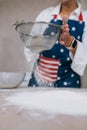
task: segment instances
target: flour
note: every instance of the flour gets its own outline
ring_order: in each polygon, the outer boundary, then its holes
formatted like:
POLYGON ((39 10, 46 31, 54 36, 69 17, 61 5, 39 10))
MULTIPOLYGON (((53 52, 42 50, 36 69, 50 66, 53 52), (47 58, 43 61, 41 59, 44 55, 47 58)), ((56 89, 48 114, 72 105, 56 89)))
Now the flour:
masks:
POLYGON ((16 105, 22 108, 22 109, 37 110, 45 112, 51 114, 60 114, 77 115, 87 115, 87 93, 81 92, 75 92, 67 90, 50 90, 44 91, 40 90, 42 91, 30 91, 18 92, 11 95, 6 98, 6 99, 10 105, 16 105))

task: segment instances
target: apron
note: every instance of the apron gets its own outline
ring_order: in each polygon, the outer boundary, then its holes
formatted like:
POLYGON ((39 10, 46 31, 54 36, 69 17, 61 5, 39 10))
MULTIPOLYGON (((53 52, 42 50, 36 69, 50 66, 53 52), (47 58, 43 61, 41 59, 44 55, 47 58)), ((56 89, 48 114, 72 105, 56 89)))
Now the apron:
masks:
MULTIPOLYGON (((54 45, 50 50, 45 50, 41 52, 39 58, 35 64, 34 70, 29 81, 28 87, 29 86, 34 86, 39 87, 37 86, 54 87, 65 87, 76 88, 80 88, 81 86, 81 81, 80 76, 71 69, 72 59, 70 58, 69 51, 66 47, 62 45, 57 41, 54 45)), ((68 22, 70 29, 70 34, 76 38, 77 40, 82 41, 82 37, 85 24, 83 21, 82 13, 81 12, 78 18, 78 21, 73 20, 69 19, 68 22)), ((62 25, 62 20, 58 20, 57 21, 56 16, 54 16, 50 23, 54 23, 60 25, 62 25)), ((45 30, 44 34, 48 34, 50 32, 51 28, 49 27, 45 30)), ((54 30, 53 30, 54 32, 56 31, 54 30)))

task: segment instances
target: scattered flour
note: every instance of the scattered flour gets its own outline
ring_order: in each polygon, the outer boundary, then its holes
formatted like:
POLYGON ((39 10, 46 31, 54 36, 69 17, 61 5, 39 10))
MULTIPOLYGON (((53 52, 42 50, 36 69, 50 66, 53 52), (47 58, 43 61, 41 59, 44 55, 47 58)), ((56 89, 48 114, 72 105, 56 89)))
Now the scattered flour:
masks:
POLYGON ((36 110, 42 111, 50 114, 60 114, 77 115, 87 115, 87 93, 81 92, 75 92, 67 90, 54 90, 48 91, 49 90, 45 91, 33 91, 35 92, 30 91, 18 92, 11 95, 6 98, 6 99, 10 105, 16 105, 23 108, 23 109, 36 110))

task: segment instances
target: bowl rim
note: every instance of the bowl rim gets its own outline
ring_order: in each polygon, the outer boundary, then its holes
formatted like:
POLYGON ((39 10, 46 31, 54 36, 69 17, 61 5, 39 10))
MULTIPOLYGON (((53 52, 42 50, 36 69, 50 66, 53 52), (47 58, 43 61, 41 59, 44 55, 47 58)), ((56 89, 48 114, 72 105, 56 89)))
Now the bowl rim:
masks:
POLYGON ((31 21, 27 22, 21 22, 13 25, 17 25, 15 27, 15 29, 19 34, 29 36, 35 39, 38 38, 49 38, 50 36, 54 37, 55 35, 60 34, 58 33, 50 35, 46 35, 40 36, 42 35, 37 35, 27 34, 20 31, 18 31, 18 27, 21 25, 28 24, 32 23, 33 24, 37 23, 36 24, 40 23, 41 24, 46 24, 57 27, 60 29, 60 33, 62 31, 62 25, 60 25, 53 23, 41 21, 31 21))
POLYGON ((22 74, 22 80, 21 78, 20 82, 14 83, 16 84, 10 84, 12 85, 8 84, 3 85, 5 84, 0 84, 0 89, 10 89, 19 87, 22 82, 24 81, 26 74, 25 72, 0 72, 1 73, 5 73, 3 74, 7 73, 10 74, 8 73, 13 74, 20 74, 18 75, 22 74))

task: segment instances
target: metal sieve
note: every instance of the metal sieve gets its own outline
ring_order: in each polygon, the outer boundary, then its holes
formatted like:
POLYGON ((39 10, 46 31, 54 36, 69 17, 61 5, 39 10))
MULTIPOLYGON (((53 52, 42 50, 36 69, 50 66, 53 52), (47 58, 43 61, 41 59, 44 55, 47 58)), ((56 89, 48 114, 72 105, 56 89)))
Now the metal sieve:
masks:
POLYGON ((39 52, 43 50, 47 50, 51 48, 59 38, 60 34, 62 30, 61 26, 54 23, 44 22, 39 22, 34 21, 30 22, 24 22, 16 24, 15 30, 18 32, 21 39, 25 45, 26 47, 31 49, 31 51, 35 52, 39 52))

